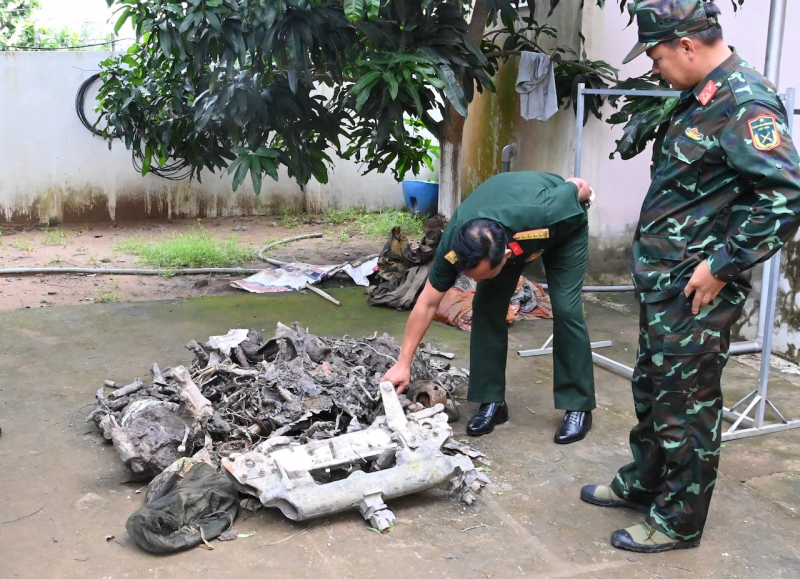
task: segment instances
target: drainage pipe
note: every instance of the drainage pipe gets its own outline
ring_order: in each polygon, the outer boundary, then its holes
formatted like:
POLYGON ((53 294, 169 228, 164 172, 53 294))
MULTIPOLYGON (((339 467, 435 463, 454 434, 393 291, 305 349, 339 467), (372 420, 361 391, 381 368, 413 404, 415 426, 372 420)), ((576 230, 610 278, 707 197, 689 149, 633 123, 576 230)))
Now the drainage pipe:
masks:
POLYGON ((502 172, 510 172, 510 165, 512 157, 514 157, 517 151, 517 148, 516 144, 509 144, 503 148, 501 157, 502 163, 501 167, 502 172))

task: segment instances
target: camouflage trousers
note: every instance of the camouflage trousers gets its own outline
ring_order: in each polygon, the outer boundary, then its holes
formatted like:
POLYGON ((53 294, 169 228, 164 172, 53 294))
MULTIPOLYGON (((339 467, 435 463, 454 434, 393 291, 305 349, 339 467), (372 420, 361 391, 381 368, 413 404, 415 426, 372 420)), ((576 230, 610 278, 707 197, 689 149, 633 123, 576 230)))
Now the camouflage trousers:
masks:
POLYGON ((646 522, 674 539, 687 540, 699 538, 702 534, 716 478, 721 446, 722 396, 720 381, 722 371, 728 359, 731 327, 741 314, 743 303, 733 304, 718 297, 694 316, 687 299, 682 293, 664 301, 640 304, 640 333, 636 366, 631 381, 638 423, 630 432, 630 444, 634 461, 619 470, 612 484, 613 491, 621 497, 651 506, 646 522))

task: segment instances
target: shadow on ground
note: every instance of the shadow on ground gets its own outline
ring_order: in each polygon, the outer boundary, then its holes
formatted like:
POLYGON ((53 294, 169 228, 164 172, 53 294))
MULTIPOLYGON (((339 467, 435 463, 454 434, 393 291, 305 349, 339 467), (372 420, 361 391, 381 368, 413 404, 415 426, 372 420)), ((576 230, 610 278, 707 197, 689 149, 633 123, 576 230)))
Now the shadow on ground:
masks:
MULTIPOLYGON (((625 379, 596 368, 598 403, 593 430, 584 442, 558 447, 551 440, 561 414, 552 408, 550 357, 518 358, 515 350, 534 347, 549 336, 551 324, 545 321, 519 322, 511 329, 508 373, 511 420, 492 435, 472 442, 492 458, 492 484, 473 507, 462 506, 436 489, 390 504, 398 519, 394 532, 381 536, 371 533, 356 512, 304 523, 290 523, 275 511, 241 515, 234 529, 253 536, 169 556, 152 556, 135 548, 123 524, 143 500, 110 446, 82 418, 104 378, 125 382, 146 374, 153 361, 165 366, 189 363, 192 357, 182 344, 239 327, 253 327, 270 336, 277 322, 299 321, 317 335, 363 335, 386 331, 400 339, 407 315, 386 309, 368 307, 361 289, 329 290, 344 303, 339 309, 312 295, 232 296, 173 301, 11 311, 0 314, 0 427, 0 575, 4 577, 174 578, 314 577, 333 578, 484 577, 689 578, 796 578, 800 567, 800 430, 726 443, 706 535, 699 549, 647 556, 617 551, 608 544, 611 532, 639 521, 635 512, 589 506, 577 498, 583 484, 609 481, 617 468, 629 459, 627 433, 634 420, 629 386, 625 379)), ((593 340, 615 341, 604 353, 627 364, 633 361, 637 326, 630 303, 616 297, 616 308, 588 300, 587 314, 593 340)), ((439 348, 457 353, 456 364, 467 366, 468 334, 436 323, 428 336, 439 348)), ((731 361, 725 380, 728 399, 737 399, 755 384, 756 370, 731 361)), ((772 392, 788 415, 800 416, 797 385, 775 376, 772 392)), ((475 407, 464 401, 461 415, 468 417, 475 407)), ((461 434, 465 421, 454 426, 461 434)))

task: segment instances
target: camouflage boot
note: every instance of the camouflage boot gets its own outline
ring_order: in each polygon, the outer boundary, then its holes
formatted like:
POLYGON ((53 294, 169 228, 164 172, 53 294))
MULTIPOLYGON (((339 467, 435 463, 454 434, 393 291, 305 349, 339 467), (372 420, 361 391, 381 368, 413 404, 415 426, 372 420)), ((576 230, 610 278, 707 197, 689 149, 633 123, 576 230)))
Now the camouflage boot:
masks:
POLYGON ((611 544, 617 548, 644 553, 655 553, 677 549, 684 549, 697 547, 700 543, 700 539, 688 540, 678 540, 672 538, 643 522, 628 528, 617 530, 611 535, 611 544))
POLYGON ((651 506, 620 498, 614 493, 610 485, 586 485, 581 489, 580 498, 585 502, 599 506, 610 507, 621 507, 630 508, 645 513, 649 512, 651 506))

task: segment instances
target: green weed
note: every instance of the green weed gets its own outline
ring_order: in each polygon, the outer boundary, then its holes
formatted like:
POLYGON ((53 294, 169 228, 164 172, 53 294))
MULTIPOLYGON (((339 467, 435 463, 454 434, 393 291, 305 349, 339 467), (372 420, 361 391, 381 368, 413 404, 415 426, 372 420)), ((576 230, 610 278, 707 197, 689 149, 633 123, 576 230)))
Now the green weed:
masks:
POLYGON ((16 249, 30 253, 34 249, 32 240, 29 237, 24 239, 18 239, 14 241, 11 245, 16 249))
POLYGON ((286 228, 295 228, 298 224, 298 220, 296 216, 292 214, 292 212, 287 209, 282 209, 281 212, 280 225, 286 228))
POLYGON ((410 240, 418 240, 422 238, 424 231, 424 217, 417 216, 407 212, 395 210, 388 210, 380 212, 363 214, 357 218, 357 222, 364 236, 371 238, 385 238, 391 231, 393 227, 399 226, 410 240))
POLYGON ((100 288, 96 289, 94 293, 94 303, 117 303, 121 301, 121 289, 119 279, 112 279, 111 282, 112 286, 111 290, 100 288))
POLYGON ((325 212, 324 215, 327 222, 333 225, 339 225, 355 221, 363 212, 352 208, 344 210, 333 209, 325 212))
POLYGON ((44 245, 59 245, 66 246, 69 239, 69 234, 59 229, 55 229, 51 230, 48 225, 44 232, 44 245))
POLYGON ((147 240, 140 237, 122 242, 114 246, 116 250, 137 255, 141 263, 156 267, 173 268, 227 267, 241 264, 256 258, 256 253, 252 248, 241 248, 235 235, 223 240, 212 238, 202 226, 194 226, 186 233, 173 235, 167 239, 147 240))
POLYGON ((51 266, 63 263, 63 259, 60 255, 56 255, 46 263, 47 266, 51 266))

